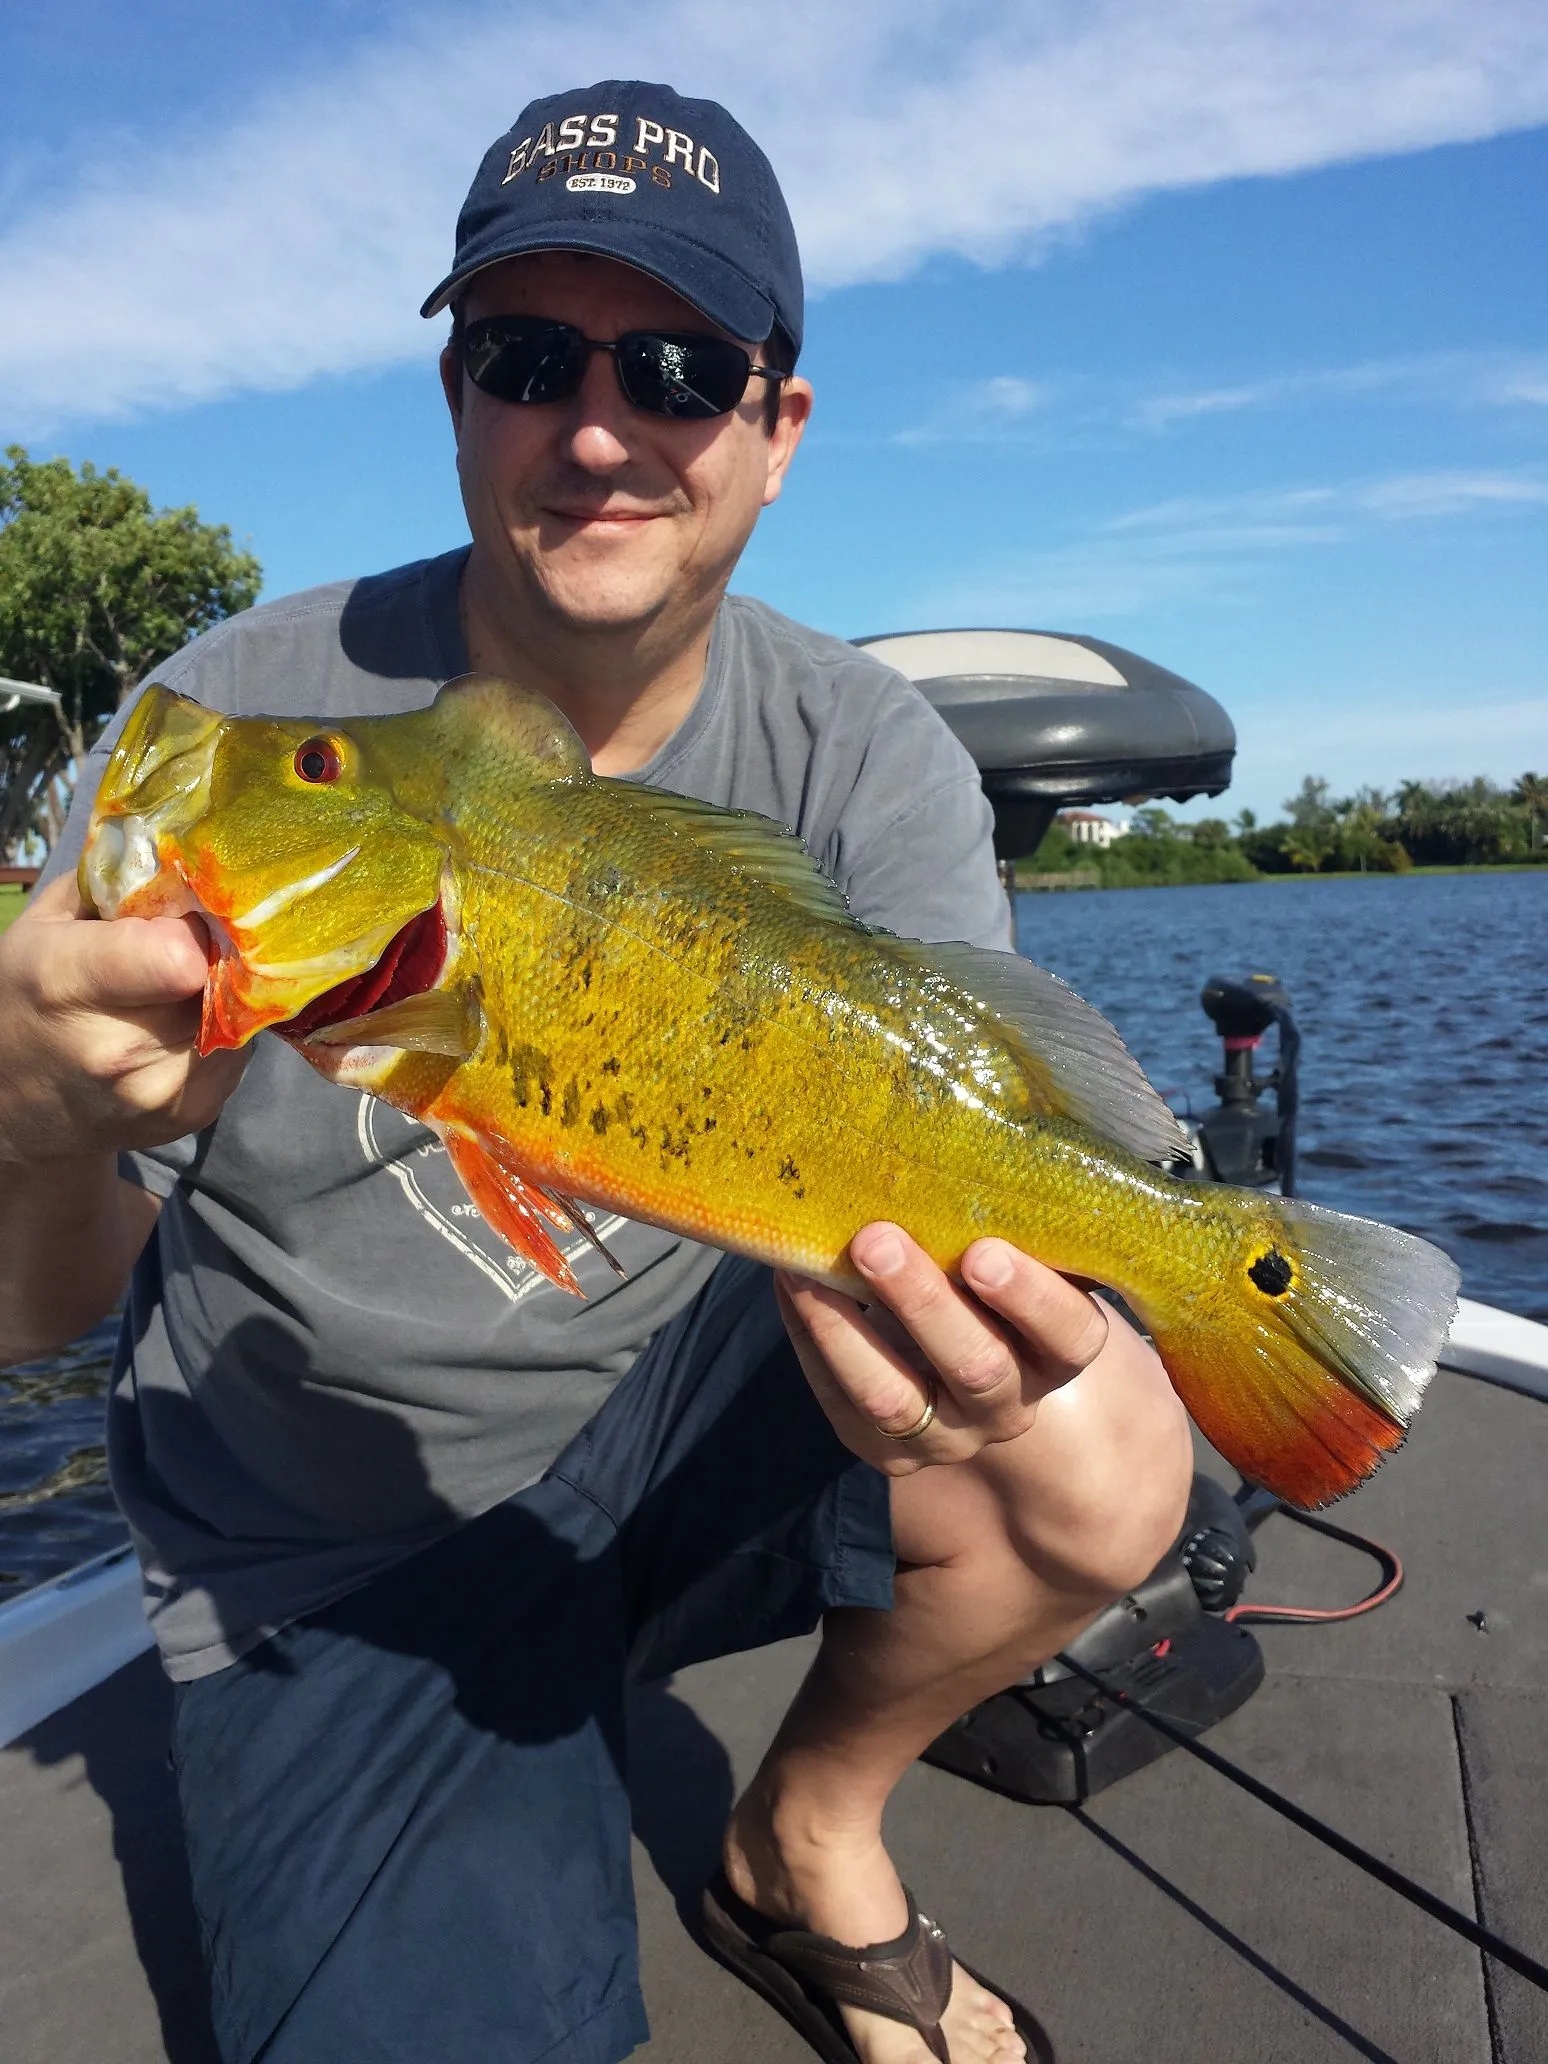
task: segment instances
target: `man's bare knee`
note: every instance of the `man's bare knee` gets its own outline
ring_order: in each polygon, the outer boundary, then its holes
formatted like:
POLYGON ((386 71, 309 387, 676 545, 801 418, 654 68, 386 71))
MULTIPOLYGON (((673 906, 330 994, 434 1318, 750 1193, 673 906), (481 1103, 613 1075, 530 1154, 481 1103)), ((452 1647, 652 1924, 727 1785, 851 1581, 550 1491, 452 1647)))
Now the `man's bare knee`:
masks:
POLYGON ((1193 1472, 1192 1447, 1187 1418, 1169 1383, 1130 1385, 1125 1395, 1071 1400, 1058 1429, 1057 1453, 1045 1456, 1041 1479, 1004 1487, 1012 1493, 1005 1506, 1008 1535, 1027 1566, 1099 1607, 1127 1593, 1147 1577, 1176 1539, 1183 1523, 1193 1472))

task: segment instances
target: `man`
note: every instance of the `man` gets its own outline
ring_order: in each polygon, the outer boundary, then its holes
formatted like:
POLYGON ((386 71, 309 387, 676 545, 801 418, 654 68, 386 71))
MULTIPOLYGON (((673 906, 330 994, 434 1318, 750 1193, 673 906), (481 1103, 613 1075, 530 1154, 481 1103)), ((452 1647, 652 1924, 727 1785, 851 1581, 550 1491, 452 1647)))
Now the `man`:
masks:
MULTIPOLYGON (((642 2040, 620 1755, 623 1682, 825 1623, 821 1654, 732 1821, 706 1921, 720 1954, 780 2003, 823 2054, 882 2064, 997 2064, 1026 2054, 1010 2008, 959 1968, 909 1905, 880 1837, 882 1804, 911 1759, 957 1714, 1022 1674, 1152 1566, 1179 1526, 1190 1470, 1186 1425, 1156 1360, 1116 1315, 999 1240, 976 1243, 952 1283, 895 1226, 868 1226, 852 1244, 870 1307, 635 1226, 603 1227, 628 1279, 572 1255, 590 1301, 576 1305, 520 1265, 468 1211, 444 1158, 418 1127, 323 1083, 276 1040, 201 1061, 191 1050, 205 955, 192 921, 92 924, 68 876, 107 743, 95 753, 49 882, 0 946, 1 1352, 20 1360, 78 1333, 130 1286, 108 1425, 115 1487, 145 1564, 148 1603, 176 1693, 174 1757, 227 2064, 500 2059, 610 2064, 642 2040)), ((915 936, 1005 941, 984 803, 971 763, 914 690, 882 666, 725 591, 760 509, 777 497, 809 414, 794 233, 766 159, 722 109, 648 84, 610 81, 533 104, 486 156, 459 221, 455 264, 424 309, 454 311, 443 360, 471 550, 254 610, 176 654, 156 677, 221 709, 327 717, 418 706, 469 667, 543 691, 571 718, 598 767, 791 822, 869 920, 915 936)))

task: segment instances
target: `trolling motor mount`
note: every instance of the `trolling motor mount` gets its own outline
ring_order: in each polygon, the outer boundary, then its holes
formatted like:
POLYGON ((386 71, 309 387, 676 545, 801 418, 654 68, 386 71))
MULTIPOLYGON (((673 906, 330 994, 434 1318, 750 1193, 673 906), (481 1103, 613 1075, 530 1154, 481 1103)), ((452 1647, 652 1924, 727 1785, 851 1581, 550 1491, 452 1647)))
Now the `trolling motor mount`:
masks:
POLYGON ((1210 1180, 1293 1193, 1299 1038, 1285 987, 1273 975, 1256 973, 1243 977, 1211 976, 1201 992, 1201 1002, 1224 1042, 1224 1070, 1213 1079, 1218 1102, 1199 1122, 1196 1130, 1205 1176, 1210 1180), (1278 1065, 1262 1077, 1253 1072, 1254 1056, 1270 1026, 1278 1028, 1278 1065), (1259 1100, 1268 1088, 1276 1093, 1273 1113, 1264 1109, 1259 1100))

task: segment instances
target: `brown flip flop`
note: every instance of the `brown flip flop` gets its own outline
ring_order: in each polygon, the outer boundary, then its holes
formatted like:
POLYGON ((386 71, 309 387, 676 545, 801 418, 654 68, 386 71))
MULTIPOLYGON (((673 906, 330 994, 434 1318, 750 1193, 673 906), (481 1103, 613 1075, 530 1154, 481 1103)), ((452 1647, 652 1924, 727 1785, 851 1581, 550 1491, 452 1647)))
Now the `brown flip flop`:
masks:
MULTIPOLYGON (((939 1926, 921 1914, 906 1887, 908 1926, 892 1941, 856 1948, 819 1934, 780 1925, 746 1905, 719 1872, 703 1895, 700 1938, 714 1957, 782 2014, 826 2064, 856 2064, 857 2055, 837 2006, 840 2001, 878 2014, 916 2030, 939 2064, 952 2064, 941 2022, 951 1992, 953 1955, 939 1926)), ((1035 2064, 1054 2064, 1054 2052, 1040 2024, 1019 2001, 963 1964, 977 1982, 1004 2000, 1035 2064)))

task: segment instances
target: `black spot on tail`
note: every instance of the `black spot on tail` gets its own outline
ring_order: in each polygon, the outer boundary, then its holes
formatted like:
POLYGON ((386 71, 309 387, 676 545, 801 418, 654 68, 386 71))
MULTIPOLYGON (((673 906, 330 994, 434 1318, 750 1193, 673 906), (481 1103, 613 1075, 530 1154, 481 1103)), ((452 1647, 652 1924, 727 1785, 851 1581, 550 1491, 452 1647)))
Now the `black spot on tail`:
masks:
POLYGON ((1270 1248, 1253 1262, 1248 1269, 1249 1277, 1259 1290, 1270 1297, 1280 1297, 1288 1291, 1294 1281, 1294 1271, 1289 1261, 1275 1249, 1270 1248))

